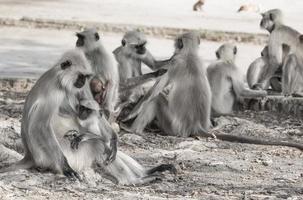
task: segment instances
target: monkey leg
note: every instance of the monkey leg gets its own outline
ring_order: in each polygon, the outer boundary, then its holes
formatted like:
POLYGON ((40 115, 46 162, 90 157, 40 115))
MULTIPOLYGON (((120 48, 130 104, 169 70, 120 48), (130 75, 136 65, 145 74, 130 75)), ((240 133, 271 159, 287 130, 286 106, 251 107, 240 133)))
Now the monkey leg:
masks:
POLYGON ((155 99, 149 102, 148 103, 139 113, 137 117, 134 121, 131 127, 131 131, 132 130, 137 133, 141 134, 148 123, 149 123, 155 118, 157 110, 157 98, 155 98, 155 99))
POLYGON ((279 77, 272 77, 270 80, 270 85, 273 91, 277 92, 281 92, 282 91, 281 78, 279 77))
POLYGON ((104 160, 105 164, 107 164, 111 162, 116 158, 117 148, 117 138, 116 136, 110 139, 110 141, 109 148, 106 144, 106 139, 100 135, 97 135, 89 132, 81 133, 75 130, 69 130, 64 136, 64 138, 67 138, 70 142, 70 148, 77 151, 82 144, 86 145, 86 143, 84 142, 96 141, 100 142, 104 148, 105 159, 104 160))

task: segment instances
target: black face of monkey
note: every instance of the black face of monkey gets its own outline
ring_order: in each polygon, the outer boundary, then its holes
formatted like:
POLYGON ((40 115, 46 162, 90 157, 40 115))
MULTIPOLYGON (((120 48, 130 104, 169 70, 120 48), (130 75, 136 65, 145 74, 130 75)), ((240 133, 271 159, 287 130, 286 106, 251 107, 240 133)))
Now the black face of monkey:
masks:
POLYGON ((78 38, 76 42, 76 47, 80 47, 84 46, 84 42, 85 36, 82 35, 78 33, 76 33, 76 35, 78 38))
POLYGON ((79 119, 84 120, 85 120, 90 116, 93 111, 93 110, 84 106, 80 105, 79 107, 78 105, 78 115, 79 119))
POLYGON ((81 88, 85 85, 86 81, 86 79, 90 77, 90 75, 87 75, 79 74, 75 83, 74 84, 75 87, 77 88, 81 88))
POLYGON ((146 42, 143 42, 145 43, 135 45, 134 47, 136 51, 136 53, 142 55, 146 53, 146 46, 145 48, 146 42))

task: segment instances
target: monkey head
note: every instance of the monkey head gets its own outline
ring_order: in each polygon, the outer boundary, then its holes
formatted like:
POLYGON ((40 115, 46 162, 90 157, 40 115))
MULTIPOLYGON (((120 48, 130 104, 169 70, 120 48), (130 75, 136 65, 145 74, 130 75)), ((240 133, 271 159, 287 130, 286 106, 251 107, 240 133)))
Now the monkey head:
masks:
POLYGON ((175 54, 181 52, 181 51, 196 50, 199 48, 200 41, 200 37, 199 37, 198 33, 194 32, 187 32, 189 33, 182 34, 178 36, 175 40, 175 45, 174 43, 175 49, 175 54))
POLYGON ((97 114, 98 111, 99 113, 100 108, 96 101, 92 100, 82 100, 78 103, 80 104, 76 106, 76 108, 78 112, 77 114, 79 119, 82 120, 86 120, 90 117, 97 114))
POLYGON ((235 58, 237 54, 237 47, 233 44, 227 43, 222 45, 221 45, 216 52, 216 55, 217 59, 230 62, 234 62, 235 58))
POLYGON ((281 10, 279 9, 273 9, 261 14, 262 16, 262 18, 260 23, 260 27, 267 30, 267 31, 271 32, 275 29, 275 25, 277 24, 281 24, 283 19, 283 15, 281 10))
POLYGON ((84 30, 84 31, 76 33, 77 38, 78 38, 76 42, 76 47, 84 49, 84 51, 89 51, 94 49, 98 44, 98 42, 100 38, 99 34, 95 28, 88 28, 84 30))
POLYGON ((122 47, 133 54, 134 53, 140 56, 140 55, 144 55, 146 52, 146 46, 145 48, 147 41, 145 36, 142 32, 138 31, 128 31, 123 37, 121 43, 122 47))
POLYGON ((91 79, 90 83, 90 87, 93 97, 98 103, 100 106, 103 103, 107 93, 107 83, 104 84, 99 78, 95 77, 91 79))
POLYGON ((66 52, 59 61, 55 67, 57 75, 59 87, 63 88, 66 92, 71 93, 77 93, 79 89, 81 89, 85 84, 88 78, 92 76, 91 68, 87 60, 82 52, 78 50, 72 50, 67 52, 66 52))

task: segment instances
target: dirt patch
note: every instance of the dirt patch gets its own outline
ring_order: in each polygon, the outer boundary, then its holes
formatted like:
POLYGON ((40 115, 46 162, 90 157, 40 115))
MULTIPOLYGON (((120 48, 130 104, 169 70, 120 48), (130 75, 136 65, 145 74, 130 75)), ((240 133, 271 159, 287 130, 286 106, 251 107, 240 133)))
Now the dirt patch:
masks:
MULTIPOLYGON (((302 199, 303 193, 302 152, 294 148, 265 146, 232 143, 220 141, 208 138, 203 138, 199 140, 191 138, 181 138, 158 136, 153 133, 147 133, 143 136, 124 133, 120 133, 120 140, 119 149, 132 156, 145 166, 150 167, 162 163, 174 163, 178 170, 178 175, 165 174, 161 182, 139 187, 135 187, 115 185, 91 170, 81 174, 83 181, 71 181, 62 176, 49 173, 41 173, 33 170, 29 171, 23 170, 0 174, 0 199, 168 199, 296 199, 302 199)), ((215 120, 220 124, 220 131, 230 134, 253 136, 259 138, 271 138, 288 141, 297 141, 303 144, 302 133, 303 126, 302 120, 270 112, 260 112, 247 111, 238 113, 236 117, 222 117, 215 120)), ((20 121, 24 100, 29 89, 19 90, 13 90, 8 87, 2 87, 1 91, 0 120, 0 166, 17 161, 22 158, 23 149, 20 137, 20 121)))

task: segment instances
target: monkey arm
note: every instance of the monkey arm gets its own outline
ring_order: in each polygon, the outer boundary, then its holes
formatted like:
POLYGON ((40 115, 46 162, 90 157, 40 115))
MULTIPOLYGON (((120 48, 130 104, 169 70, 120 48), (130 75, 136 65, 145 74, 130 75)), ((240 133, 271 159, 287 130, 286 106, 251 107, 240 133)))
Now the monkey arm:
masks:
POLYGON ((134 88, 147 82, 151 80, 153 80, 159 76, 163 75, 168 70, 164 69, 159 69, 159 70, 139 76, 127 79, 126 81, 122 83, 120 81, 120 92, 124 92, 125 90, 129 90, 134 88))
POLYGON ((162 92, 166 85, 168 84, 169 80, 169 74, 167 73, 161 77, 147 93, 134 108, 125 119, 121 120, 123 121, 127 121, 135 117, 141 112, 142 108, 146 106, 149 102, 161 92, 162 92))
POLYGON ((239 79, 238 76, 239 75, 235 75, 230 78, 232 82, 232 87, 234 92, 235 92, 238 99, 242 97, 265 97, 267 94, 267 92, 263 90, 252 90, 248 88, 246 88, 244 82, 239 79))
POLYGON ((152 55, 149 51, 146 51, 145 55, 141 58, 141 61, 151 69, 153 70, 153 71, 158 69, 170 63, 171 58, 166 60, 157 61, 152 55))
MULTIPOLYGON (((283 50, 282 49, 282 43, 281 45, 279 41, 278 43, 276 39, 270 39, 268 47, 269 57, 269 61, 267 69, 264 75, 264 79, 261 82, 261 88, 264 89, 268 88, 269 84, 269 81, 275 73, 276 71, 282 63, 283 50)), ((275 36, 271 36, 271 38, 273 37, 275 36)))

